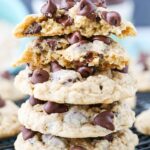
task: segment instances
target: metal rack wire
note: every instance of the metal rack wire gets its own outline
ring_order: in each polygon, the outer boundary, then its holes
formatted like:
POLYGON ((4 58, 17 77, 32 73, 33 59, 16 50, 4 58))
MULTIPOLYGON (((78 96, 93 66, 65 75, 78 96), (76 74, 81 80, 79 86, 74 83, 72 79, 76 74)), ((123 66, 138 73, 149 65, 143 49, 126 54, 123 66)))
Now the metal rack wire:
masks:
MULTIPOLYGON (((148 109, 149 107, 150 109, 150 93, 137 93, 137 98, 138 100, 136 110, 135 109, 136 114, 138 114, 144 110, 148 109)), ((136 150, 150 150, 150 136, 146 136, 141 134, 137 132, 135 128, 133 128, 133 130, 138 136, 140 141, 138 147, 137 145, 136 150)), ((14 150, 13 144, 16 138, 17 137, 15 137, 5 140, 1 140, 0 143, 0 150, 14 150)), ((20 104, 21 103, 17 104, 20 105, 20 104)))

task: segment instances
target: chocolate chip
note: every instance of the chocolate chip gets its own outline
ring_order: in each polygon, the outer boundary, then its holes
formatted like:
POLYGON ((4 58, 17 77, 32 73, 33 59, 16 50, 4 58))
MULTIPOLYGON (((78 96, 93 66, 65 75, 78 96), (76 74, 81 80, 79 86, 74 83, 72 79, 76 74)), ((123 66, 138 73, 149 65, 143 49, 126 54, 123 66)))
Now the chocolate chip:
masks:
POLYGON ((34 132, 29 129, 28 129, 24 127, 21 129, 23 138, 25 140, 31 139, 35 134, 34 132))
POLYGON ((41 83, 45 82, 49 80, 49 73, 46 71, 41 69, 37 69, 33 71, 33 74, 31 78, 31 82, 34 84, 41 83))
POLYGON ((88 51, 84 57, 85 58, 87 62, 91 62, 93 59, 93 52, 92 51, 88 51))
POLYGON ((97 16, 96 15, 94 12, 95 8, 93 2, 92 4, 91 0, 81 0, 78 10, 78 13, 76 14, 80 15, 85 16, 90 19, 93 20, 95 20, 97 16))
POLYGON ((94 67, 90 67, 82 66, 84 67, 79 67, 77 70, 77 72, 79 72, 83 78, 87 78, 89 76, 94 74, 95 72, 95 68, 94 67))
POLYGON ((46 41, 49 46, 53 52, 56 48, 57 42, 57 41, 53 39, 47 39, 46 41))
POLYGON ((79 46, 85 44, 89 42, 86 40, 82 40, 80 41, 79 42, 79 46))
POLYGON ((107 36, 98 35, 100 36, 95 36, 94 35, 93 40, 98 40, 103 42, 108 45, 109 45, 114 41, 109 37, 105 37, 107 36))
POLYGON ((25 30, 24 34, 35 34, 39 33, 42 29, 41 25, 39 23, 35 22, 34 22, 30 25, 32 26, 30 26, 25 30))
POLYGON ((113 140, 113 136, 114 135, 110 134, 106 136, 105 135, 104 139, 110 142, 114 141, 113 140))
POLYGON ((91 0, 95 5, 99 7, 103 7, 106 8, 106 0, 91 0))
POLYGON ((55 3, 59 9, 63 9, 67 10, 74 6, 75 2, 75 0, 55 0, 55 3))
POLYGON ((49 114, 54 113, 64 113, 68 111, 68 106, 63 104, 59 104, 52 102, 47 102, 44 106, 44 108, 45 112, 49 114))
POLYGON ((116 26, 120 26, 121 22, 121 18, 120 14, 114 11, 110 11, 110 12, 103 11, 102 14, 102 18, 111 25, 116 26))
POLYGON ((117 69, 113 69, 113 71, 116 71, 122 73, 128 73, 129 68, 130 67, 126 66, 121 70, 117 69))
POLYGON ((77 43, 83 39, 80 33, 81 32, 74 32, 74 33, 69 35, 67 39, 70 44, 74 44, 77 43))
POLYGON ((94 122, 93 120, 94 125, 98 125, 105 128, 113 131, 115 128, 113 124, 114 113, 113 115, 113 113, 108 111, 104 111, 104 112, 98 114, 94 119, 94 122))
POLYGON ((72 146, 70 150, 87 150, 81 146, 72 146))
POLYGON ((3 108, 6 104, 4 100, 0 97, 0 108, 3 108))
POLYGON ((64 26, 69 26, 73 24, 73 19, 70 17, 66 15, 62 15, 64 16, 57 17, 55 18, 56 22, 64 26))
POLYGON ((51 71, 54 72, 58 71, 64 68, 57 63, 59 62, 53 61, 55 62, 51 62, 50 67, 51 65, 51 71))
POLYGON ((12 75, 7 71, 3 71, 5 72, 1 72, 0 75, 1 77, 7 79, 7 80, 11 79, 12 75))
POLYGON ((47 0, 46 4, 43 5, 41 11, 41 13, 47 17, 53 17, 57 10, 57 8, 54 2, 52 1, 54 0, 47 0))
POLYGON ((38 99, 34 98, 34 96, 30 96, 29 101, 29 103, 33 106, 37 105, 38 104, 44 104, 45 102, 38 99))

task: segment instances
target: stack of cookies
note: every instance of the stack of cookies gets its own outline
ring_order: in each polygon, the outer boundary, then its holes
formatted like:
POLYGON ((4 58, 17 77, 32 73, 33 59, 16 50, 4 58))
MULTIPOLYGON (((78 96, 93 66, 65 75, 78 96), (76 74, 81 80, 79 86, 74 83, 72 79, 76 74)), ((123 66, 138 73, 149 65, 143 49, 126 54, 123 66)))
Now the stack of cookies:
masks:
POLYGON ((16 37, 36 37, 28 46, 20 58, 16 61, 15 65, 27 64, 26 69, 21 72, 16 78, 15 83, 18 88, 26 94, 31 96, 22 106, 19 111, 19 119, 23 127, 22 132, 18 137, 15 143, 16 150, 104 150, 133 150, 138 142, 137 136, 132 133, 129 129, 135 120, 135 115, 133 111, 124 104, 126 99, 134 97, 136 91, 135 82, 128 72, 129 59, 126 53, 122 47, 109 36, 114 35, 118 37, 134 36, 136 32, 132 24, 122 19, 119 13, 107 9, 104 0, 52 0, 48 0, 43 6, 41 10, 42 15, 33 15, 27 16, 23 22, 17 27, 14 33, 16 37))

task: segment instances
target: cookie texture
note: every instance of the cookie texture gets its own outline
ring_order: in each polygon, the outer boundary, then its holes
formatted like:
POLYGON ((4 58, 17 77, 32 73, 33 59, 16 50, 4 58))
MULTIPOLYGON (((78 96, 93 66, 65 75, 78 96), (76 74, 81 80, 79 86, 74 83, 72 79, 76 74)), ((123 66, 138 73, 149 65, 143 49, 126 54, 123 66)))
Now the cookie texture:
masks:
POLYGON ((1 82, 0 90, 0 94, 2 98, 7 100, 7 99, 12 101, 16 101, 24 98, 25 95, 20 92, 14 85, 14 77, 7 78, 0 75, 0 84, 1 82))
POLYGON ((18 134, 20 130, 20 124, 17 117, 18 117, 17 112, 18 114, 18 107, 16 105, 9 101, 6 101, 4 106, 2 107, 0 107, 0 139, 1 139, 14 136, 18 134))
POLYGON ((52 36, 68 34, 78 31, 84 36, 86 37, 90 37, 94 35, 108 35, 112 33, 113 34, 120 37, 132 36, 136 35, 136 31, 133 25, 130 23, 122 19, 118 13, 110 11, 108 9, 94 5, 95 4, 82 4, 82 2, 77 2, 75 5, 66 11, 63 9, 57 9, 57 11, 54 17, 48 17, 42 14, 40 15, 30 15, 25 18, 22 23, 17 26, 14 32, 14 35, 19 38, 23 37, 32 36, 52 36), (79 10, 82 6, 83 5, 84 5, 91 8, 92 5, 92 12, 89 11, 89 12, 83 10, 79 10), (85 14, 80 14, 80 12, 85 12, 85 14), (88 13, 88 17, 86 14, 88 13), (93 15, 95 16, 90 16, 93 15))
MULTIPOLYGON (((22 124, 26 126, 26 128, 32 129, 33 131, 37 131, 44 134, 51 134, 57 136, 69 138, 78 138, 97 137, 101 137, 120 130, 126 129, 132 126, 135 119, 134 112, 124 105, 117 103, 112 104, 108 105, 80 106, 68 106, 68 110, 66 112, 62 113, 51 113, 49 114, 45 111, 44 106, 44 104, 40 104, 33 106, 32 107, 28 100, 26 103, 22 105, 21 109, 19 111, 19 119, 22 124), (107 123, 101 124, 101 121, 97 123, 99 123, 99 125, 94 123, 96 118, 101 119, 102 119, 104 123, 106 119, 107 121, 105 122, 107 123), (112 116, 111 122, 107 120, 110 116, 110 119, 112 116)), ((60 108, 59 107, 57 111, 59 111, 60 108)), ((45 104, 46 105, 48 105, 48 103, 45 104)))
MULTIPOLYGON (((64 70, 62 69, 58 71, 50 73, 49 75, 49 79, 45 82, 41 83, 33 84, 29 75, 31 72, 27 67, 27 69, 21 72, 20 73, 16 78, 15 83, 18 88, 23 92, 30 95, 34 95, 36 99, 37 98, 44 101, 52 101, 58 103, 80 104, 82 105, 86 104, 107 103, 111 103, 115 101, 122 101, 126 98, 133 97, 136 91, 135 81, 133 79, 130 75, 116 71, 110 71, 102 72, 98 74, 84 78, 81 77, 80 73, 77 72, 72 70, 64 70)), ((49 70, 48 68, 47 71, 49 70)))
POLYGON ((129 59, 126 53, 122 47, 111 39, 111 38, 103 36, 97 36, 92 39, 88 41, 82 41, 82 38, 78 32, 73 33, 75 34, 69 36, 68 38, 70 37, 69 41, 73 39, 74 44, 70 44, 67 39, 63 38, 56 37, 54 38, 39 38, 33 41, 27 48, 22 55, 17 61, 14 65, 16 66, 28 63, 29 64, 34 67, 39 68, 44 66, 47 65, 53 61, 57 61, 62 67, 73 69, 77 67, 77 65, 82 64, 83 64, 87 66, 94 66, 99 68, 102 69, 110 68, 115 69, 120 69, 120 70, 129 65, 129 59), (75 38, 81 38, 80 40, 75 41, 74 37, 75 38))
POLYGON ((124 105, 125 104, 129 107, 133 109, 136 107, 137 97, 135 96, 130 98, 129 98, 124 101, 124 105))
POLYGON ((128 150, 134 150, 134 148, 138 143, 138 139, 136 135, 134 134, 129 130, 124 130, 126 131, 121 131, 117 133, 112 135, 112 140, 110 140, 110 141, 104 138, 99 138, 95 139, 89 138, 91 139, 66 139, 57 137, 50 135, 45 135, 37 134, 32 138, 25 141, 22 136, 22 134, 19 135, 16 142, 15 143, 15 149, 18 150, 22 149, 23 150, 36 150, 40 148, 42 150, 51 150, 49 149, 58 150, 69 150, 74 147, 79 148, 83 148, 86 150, 128 150))
POLYGON ((143 112, 136 117, 135 127, 136 127, 138 131, 146 135, 150 135, 150 110, 147 110, 143 112))

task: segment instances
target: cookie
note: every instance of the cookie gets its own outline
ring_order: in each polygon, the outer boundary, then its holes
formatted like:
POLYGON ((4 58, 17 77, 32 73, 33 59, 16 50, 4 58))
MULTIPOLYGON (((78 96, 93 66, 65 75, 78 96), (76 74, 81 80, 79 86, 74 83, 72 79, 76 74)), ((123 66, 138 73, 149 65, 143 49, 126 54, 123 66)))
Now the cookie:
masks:
POLYGON ((129 65, 129 59, 124 49, 117 43, 110 38, 109 37, 101 36, 95 36, 90 39, 87 39, 81 36, 79 32, 76 32, 63 38, 58 37, 52 38, 47 38, 42 37, 35 40, 29 45, 20 58, 15 64, 15 66, 25 64, 27 63, 34 67, 39 68, 49 64, 49 63, 53 61, 57 61, 60 65, 66 68, 75 69, 78 65, 91 66, 99 67, 101 69, 105 69, 106 71, 106 68, 113 69, 118 69, 122 70, 125 67, 129 65))
POLYGON ((137 97, 136 96, 129 98, 124 101, 124 104, 129 105, 127 106, 133 109, 136 107, 137 97))
POLYGON ((148 53, 141 53, 137 62, 136 61, 132 63, 131 70, 132 74, 134 75, 136 80, 137 80, 137 85, 138 91, 143 92, 149 92, 150 90, 150 84, 149 86, 150 78, 150 54, 148 53))
POLYGON ((0 98, 0 139, 6 138, 14 136, 18 134, 20 130, 20 124, 17 117, 18 108, 15 104, 10 101, 6 101, 6 102, 0 98))
POLYGON ((120 130, 126 129, 132 126, 135 119, 134 112, 129 108, 122 104, 116 103, 111 104, 107 105, 98 105, 80 106, 74 105, 74 106, 50 102, 46 102, 43 104, 41 104, 42 102, 30 96, 30 100, 23 104, 18 114, 19 114, 19 119, 21 123, 22 124, 28 128, 34 130, 32 131, 37 131, 44 134, 50 134, 61 137, 72 138, 77 138, 98 137, 102 137, 120 130))
POLYGON ((150 135, 150 110, 147 110, 141 113, 141 114, 137 116, 135 124, 136 129, 140 132, 146 135, 150 135))
POLYGON ((117 133, 107 136, 108 137, 99 138, 93 139, 95 138, 79 139, 68 139, 57 137, 50 135, 41 135, 40 133, 36 133, 33 135, 27 138, 26 137, 27 132, 19 135, 16 142, 15 143, 15 149, 18 150, 35 150, 39 149, 44 150, 78 150, 121 150, 134 150, 135 147, 138 143, 138 139, 136 135, 134 134, 129 130, 124 130, 126 131, 121 131, 117 133))
POLYGON ((136 31, 134 27, 131 23, 126 21, 122 19, 119 13, 112 11, 109 10, 105 8, 100 4, 100 5, 96 2, 87 0, 83 0, 79 2, 76 1, 72 2, 71 1, 72 5, 68 8, 63 8, 65 2, 68 5, 69 2, 64 1, 64 3, 62 2, 54 1, 48 2, 43 6, 41 10, 42 14, 40 15, 30 15, 26 17, 22 23, 17 26, 14 32, 14 35, 19 38, 23 37, 32 36, 54 36, 68 34, 78 31, 84 36, 86 37, 90 37, 96 35, 108 35, 113 34, 120 37, 132 36, 136 35, 136 31), (53 10, 52 12, 50 11, 53 10))
POLYGON ((16 77, 15 84, 21 91, 29 95, 33 95, 37 98, 44 101, 52 101, 58 103, 80 104, 83 105, 87 104, 106 103, 111 103, 115 101, 122 101, 127 98, 135 96, 136 89, 135 82, 131 76, 126 73, 122 73, 117 71, 107 71, 94 74, 96 75, 88 76, 88 75, 92 74, 93 68, 81 68, 77 71, 71 70, 65 70, 60 68, 55 64, 52 68, 53 72, 49 72, 50 68, 47 68, 47 70, 40 69, 32 71, 28 68, 25 70, 20 72, 20 74, 16 77))
POLYGON ((16 101, 24 98, 24 94, 23 94, 16 89, 18 88, 15 88, 14 83, 14 77, 7 71, 3 71, 5 72, 0 72, 0 85, 1 83, 0 90, 0 94, 2 98, 7 100, 7 99, 9 100, 16 101))

